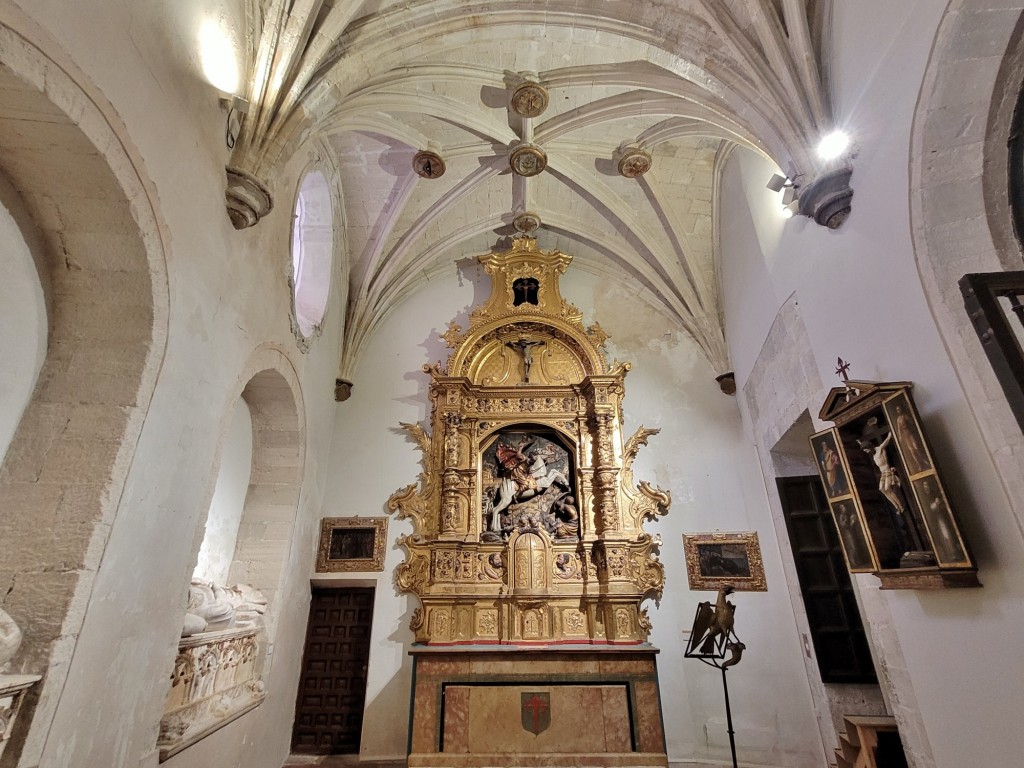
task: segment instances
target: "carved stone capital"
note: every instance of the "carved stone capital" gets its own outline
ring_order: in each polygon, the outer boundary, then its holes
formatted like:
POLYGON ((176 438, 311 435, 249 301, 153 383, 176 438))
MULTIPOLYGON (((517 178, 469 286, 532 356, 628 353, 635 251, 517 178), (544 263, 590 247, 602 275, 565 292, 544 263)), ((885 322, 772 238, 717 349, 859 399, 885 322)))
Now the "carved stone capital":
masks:
POLYGON ((835 230, 845 221, 851 210, 853 191, 849 184, 853 168, 843 167, 823 173, 801 190, 799 201, 799 213, 809 217, 819 224, 835 230))
POLYGON ((254 226, 260 218, 268 214, 273 207, 273 199, 267 186, 255 176, 238 168, 226 166, 227 185, 225 194, 228 213, 234 227, 239 230, 254 226))

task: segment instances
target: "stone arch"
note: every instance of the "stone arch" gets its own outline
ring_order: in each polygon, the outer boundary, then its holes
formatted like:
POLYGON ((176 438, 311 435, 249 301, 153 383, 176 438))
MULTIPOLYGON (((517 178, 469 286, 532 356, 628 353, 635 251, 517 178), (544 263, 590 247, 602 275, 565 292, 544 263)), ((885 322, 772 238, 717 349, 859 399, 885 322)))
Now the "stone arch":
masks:
POLYGON ((966 273, 1024 269, 1020 246, 1014 235, 1008 197, 1008 140, 1015 102, 1024 77, 1024 51, 1020 44, 1024 28, 1024 2, 995 3, 990 0, 952 0, 942 19, 926 70, 914 117, 910 153, 910 211, 915 256, 925 295, 973 415, 993 460, 1019 527, 1024 524, 1024 439, 965 311, 957 281, 966 273))
POLYGON ((48 301, 49 335, 47 352, 36 386, 0 468, 0 604, 24 629, 25 641, 13 664, 15 672, 46 673, 20 714, 5 758, 36 761, 58 703, 81 628, 152 394, 166 343, 168 300, 164 242, 153 193, 140 159, 114 109, 63 56, 58 46, 12 11, 20 31, 0 23, 0 174, 22 204, 27 237, 41 244, 38 266, 48 301))
MULTIPOLYGON (((268 636, 272 642, 281 606, 278 598, 292 545, 305 459, 305 412, 297 375, 290 361, 280 348, 265 344, 255 351, 240 379, 240 394, 250 410, 253 432, 252 467, 233 557, 228 576, 229 583, 246 582, 262 591, 268 599, 268 610, 265 618, 268 636)), ((229 411, 237 396, 229 400, 229 411)), ((223 421, 226 428, 229 412, 223 421)))

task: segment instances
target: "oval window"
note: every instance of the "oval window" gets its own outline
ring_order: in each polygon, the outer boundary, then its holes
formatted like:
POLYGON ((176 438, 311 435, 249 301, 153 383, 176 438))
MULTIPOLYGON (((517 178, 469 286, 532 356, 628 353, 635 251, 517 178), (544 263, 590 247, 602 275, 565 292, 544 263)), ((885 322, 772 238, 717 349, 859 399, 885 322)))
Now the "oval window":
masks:
POLYGON ((323 320, 329 295, 333 246, 333 211, 328 181, 322 172, 313 170, 303 178, 296 201, 292 234, 292 247, 294 306, 296 319, 300 332, 307 337, 313 334, 323 320))

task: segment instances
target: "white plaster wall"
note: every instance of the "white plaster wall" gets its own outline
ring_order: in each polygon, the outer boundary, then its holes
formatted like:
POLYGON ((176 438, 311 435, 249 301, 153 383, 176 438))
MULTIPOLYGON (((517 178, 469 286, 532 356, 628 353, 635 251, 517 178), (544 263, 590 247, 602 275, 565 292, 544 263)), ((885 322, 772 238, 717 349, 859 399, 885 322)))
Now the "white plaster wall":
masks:
MULTIPOLYGON (((799 218, 787 222, 777 216, 777 198, 763 187, 774 168, 751 154, 737 150, 725 172, 722 224, 722 269, 727 338, 742 390, 780 306, 795 294, 822 382, 836 382, 833 371, 837 355, 851 361, 853 378, 914 381, 916 399, 979 564, 983 590, 877 592, 874 577, 859 577, 858 584, 872 596, 868 622, 884 673, 894 680, 889 700, 899 707, 911 702, 909 741, 916 746, 911 758, 917 766, 1015 765, 1024 742, 1014 714, 1024 703, 1024 654, 1019 643, 1005 641, 1024 634, 1024 583, 1019 568, 1024 548, 997 476, 925 303, 910 239, 908 169, 911 120, 926 61, 945 1, 923 0, 896 4, 874 1, 835 5, 833 87, 836 112, 856 140, 853 213, 840 230, 831 232, 799 218)), ((806 406, 816 415, 825 392, 806 406)), ((745 427, 750 430, 750 415, 744 407, 745 427)))
POLYGON ((233 557, 251 472, 253 445, 252 421, 248 406, 242 398, 238 398, 232 411, 221 459, 214 492, 207 517, 204 535, 193 578, 225 584, 233 557))
MULTIPOLYGON (((642 425, 663 429, 639 454, 636 475, 672 491, 671 513, 648 529, 663 535, 667 585, 660 607, 650 606, 654 644, 662 648, 658 661, 670 759, 677 761, 727 761, 729 756, 720 674, 696 661, 683 661, 681 629, 690 627, 697 603, 713 595, 688 591, 681 532, 755 530, 760 534, 770 592, 737 594, 737 631, 750 647, 741 666, 729 677, 742 760, 765 766, 820 766, 823 760, 796 632, 756 455, 744 434, 734 399, 721 394, 710 367, 689 339, 672 330, 664 319, 636 303, 628 285, 608 283, 572 267, 562 281, 564 295, 611 335, 608 356, 635 363, 626 381, 625 435, 642 425)), ((419 371, 421 364, 446 359, 448 351, 437 335, 453 317, 466 328, 466 309, 487 296, 490 281, 466 259, 461 272, 443 275, 402 305, 379 330, 358 369, 351 399, 338 405, 332 461, 336 471, 328 488, 329 515, 385 514, 388 495, 417 479, 419 452, 397 427, 399 422, 424 422, 428 417, 427 376, 419 371)), ((404 556, 393 544, 388 550, 384 574, 378 579, 362 749, 365 758, 403 757, 406 748, 411 665, 407 653, 412 637, 407 625, 417 600, 396 594, 390 576, 404 556)), ((388 539, 411 532, 410 523, 391 520, 388 539)))
MULTIPOLYGON (((288 281, 289 218, 297 171, 276 180, 277 208, 253 231, 235 232, 224 214, 224 118, 215 91, 200 76, 196 42, 200 20, 209 14, 241 27, 241 2, 186 0, 174 3, 68 3, 64 0, 0 0, 0 19, 37 41, 113 104, 120 138, 141 158, 139 170, 151 189, 168 253, 170 328, 159 379, 76 645, 64 644, 55 662, 70 670, 50 728, 33 730, 23 766, 150 766, 194 558, 193 542, 214 490, 216 455, 250 355, 260 343, 275 343, 295 368, 305 404, 307 448, 304 480, 282 594, 282 611, 267 670, 269 698, 263 706, 166 763, 170 766, 241 765, 278 768, 288 748, 318 518, 326 514, 382 514, 389 493, 417 478, 417 451, 397 430, 397 422, 426 419, 426 379, 418 367, 445 354, 435 332, 471 302, 477 271, 460 291, 455 274, 408 301, 390 320, 359 367, 353 398, 336 407, 332 395, 343 312, 333 291, 322 335, 303 356, 290 333, 288 281)), ((980 560, 985 590, 970 593, 885 595, 919 699, 938 765, 1014 765, 1024 739, 1014 719, 1023 682, 1020 644, 1001 642, 1023 632, 1020 536, 1006 521, 1004 500, 917 287, 905 211, 909 116, 942 1, 837 3, 837 24, 845 31, 836 66, 837 104, 861 126, 854 215, 838 234, 796 220, 784 225, 764 211, 763 186, 772 169, 738 153, 728 175, 730 227, 723 235, 730 345, 741 386, 779 306, 796 290, 822 377, 828 380, 836 353, 853 360, 858 377, 915 379, 922 409, 980 560), (747 181, 750 203, 735 189, 747 181)), ((636 471, 673 491, 675 509, 659 525, 669 582, 662 605, 653 615, 672 759, 725 759, 721 693, 716 674, 680 657, 679 628, 689 624, 696 600, 682 577, 681 531, 752 528, 761 534, 771 592, 738 595, 738 627, 750 650, 732 677, 739 743, 752 762, 783 767, 822 764, 789 603, 772 585, 782 578, 762 481, 733 401, 721 395, 688 343, 589 278, 570 274, 565 294, 612 333, 615 353, 637 363, 627 382, 626 432, 642 423, 664 429, 639 458, 636 471)), ((402 554, 392 548, 378 586, 364 743, 367 755, 401 756, 404 750, 409 681, 410 600, 395 595, 390 577, 402 554)), ((408 524, 392 522, 391 537, 408 532, 408 524)))
POLYGON ((11 213, 0 204, 0 325, 0 360, 4 361, 0 369, 0 462, 6 453, 25 407, 30 398, 46 353, 48 329, 45 301, 37 270, 28 246, 11 213))
POLYGON ((288 282, 291 195, 297 173, 273 183, 282 190, 276 209, 253 231, 235 232, 224 209, 225 117, 214 90, 200 75, 196 37, 205 16, 223 17, 237 29, 242 29, 241 2, 194 0, 172 3, 67 3, 62 0, 0 0, 0 20, 32 38, 60 62, 73 61, 72 73, 113 105, 119 138, 140 157, 139 171, 150 187, 168 252, 170 327, 153 400, 131 462, 131 468, 92 592, 80 604, 85 615, 80 637, 61 643, 54 663, 68 669, 67 682, 52 715, 32 730, 21 762, 22 766, 156 766, 155 742, 180 629, 188 583, 196 564, 195 541, 214 490, 217 449, 244 381, 238 380, 245 363, 261 343, 275 343, 296 369, 305 405, 307 458, 292 547, 286 563, 279 626, 265 670, 269 697, 261 707, 168 762, 168 766, 244 765, 279 768, 288 751, 311 570, 333 414, 333 385, 343 312, 335 301, 328 306, 324 334, 302 355, 291 332, 288 282))

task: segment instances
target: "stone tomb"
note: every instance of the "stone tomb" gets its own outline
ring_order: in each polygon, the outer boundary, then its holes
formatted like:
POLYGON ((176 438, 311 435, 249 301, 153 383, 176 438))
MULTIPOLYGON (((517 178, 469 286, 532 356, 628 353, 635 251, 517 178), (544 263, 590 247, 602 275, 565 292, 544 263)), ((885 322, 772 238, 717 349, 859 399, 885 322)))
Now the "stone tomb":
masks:
POLYGON ((414 647, 414 677, 408 768, 465 768, 487 766, 668 766, 656 666, 657 650, 650 646, 598 650, 585 646, 564 646, 560 648, 478 646, 456 648, 414 647))

